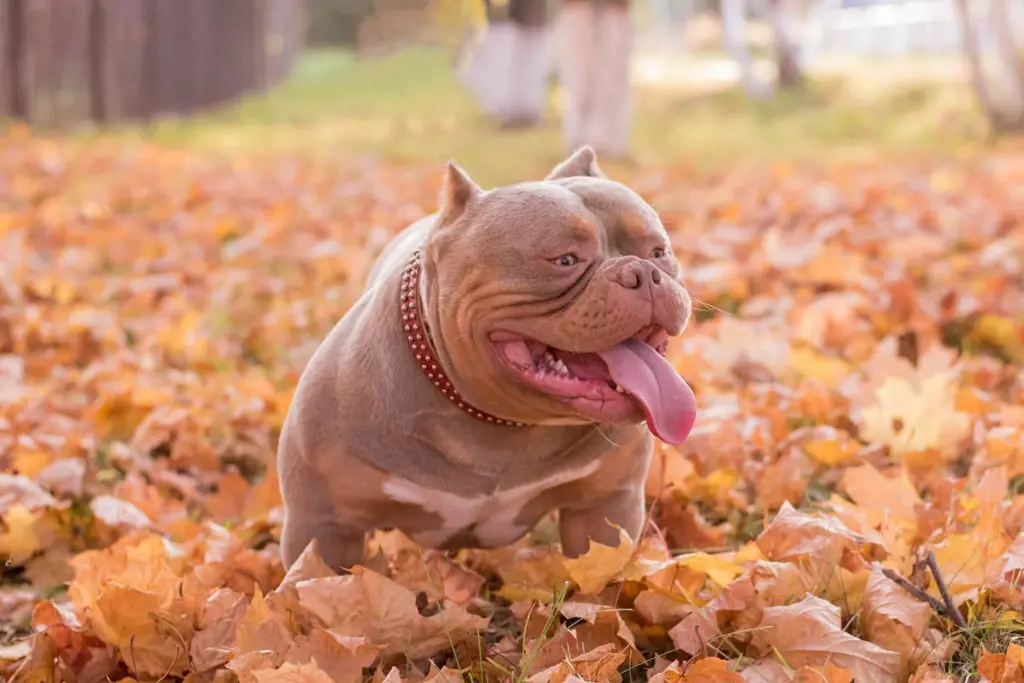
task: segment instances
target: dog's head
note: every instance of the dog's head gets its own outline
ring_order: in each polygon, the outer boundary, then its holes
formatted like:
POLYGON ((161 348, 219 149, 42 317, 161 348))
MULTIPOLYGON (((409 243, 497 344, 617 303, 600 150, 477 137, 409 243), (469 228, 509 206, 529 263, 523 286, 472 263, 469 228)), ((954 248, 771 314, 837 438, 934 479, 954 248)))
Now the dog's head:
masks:
POLYGON ((507 419, 537 424, 638 423, 646 418, 654 434, 676 444, 687 436, 695 419, 694 395, 663 356, 670 336, 681 334, 690 317, 691 299, 680 281, 681 271, 658 215, 637 193, 601 173, 592 150, 585 147, 557 166, 545 180, 484 191, 453 163, 447 166, 440 212, 427 238, 425 267, 439 353, 464 397, 481 409, 507 419))

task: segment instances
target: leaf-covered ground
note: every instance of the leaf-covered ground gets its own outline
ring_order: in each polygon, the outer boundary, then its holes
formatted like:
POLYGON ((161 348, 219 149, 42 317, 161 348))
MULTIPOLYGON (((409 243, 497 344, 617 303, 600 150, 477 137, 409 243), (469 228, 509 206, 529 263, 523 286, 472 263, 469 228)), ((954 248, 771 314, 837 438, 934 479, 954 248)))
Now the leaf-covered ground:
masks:
POLYGON ((435 206, 441 167, 281 159, 248 162, 103 142, 82 146, 15 135, 0 144, 0 555, 0 668, 31 683, 119 680, 259 683, 452 680, 553 682, 844 681, 1023 681, 1024 534, 1024 156, 990 157, 949 165, 779 166, 699 178, 673 167, 646 168, 625 178, 662 213, 701 309, 696 323, 673 345, 672 358, 698 394, 701 410, 694 435, 680 448, 660 447, 648 484, 651 518, 640 546, 597 547, 577 561, 560 556, 548 524, 512 549, 449 555, 419 550, 394 533, 370 541, 365 566, 338 577, 310 552, 285 576, 276 551, 281 511, 273 460, 278 432, 299 373, 322 336, 356 299, 368 267, 389 236, 435 206), (929 558, 956 608, 950 612, 929 558))

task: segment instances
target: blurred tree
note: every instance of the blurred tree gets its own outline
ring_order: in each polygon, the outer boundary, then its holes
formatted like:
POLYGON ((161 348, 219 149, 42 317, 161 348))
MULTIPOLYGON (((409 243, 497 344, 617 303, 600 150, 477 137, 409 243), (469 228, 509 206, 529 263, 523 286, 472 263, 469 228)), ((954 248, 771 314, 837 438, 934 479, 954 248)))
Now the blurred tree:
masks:
POLYGON ((984 17, 979 16, 980 3, 966 0, 953 0, 958 14, 963 46, 971 83, 977 97, 992 127, 995 132, 1024 131, 1024 69, 1019 48, 1008 13, 1007 0, 989 0, 988 11, 984 17), (996 64, 1003 77, 1002 89, 997 78, 993 83, 985 69, 984 50, 988 42, 980 39, 982 33, 994 36, 996 64))
POLYGON ((747 95, 755 99, 765 99, 771 95, 772 85, 758 78, 747 38, 747 0, 722 0, 720 5, 722 28, 722 35, 725 49, 736 62, 740 73, 740 81, 747 95))
POLYGON ((801 61, 801 49, 797 28, 797 4, 795 0, 768 0, 766 10, 773 32, 776 78, 774 84, 763 80, 758 77, 747 39, 747 18, 749 6, 747 0, 720 0, 723 41, 726 50, 738 64, 742 86, 749 96, 756 99, 768 98, 776 88, 787 89, 799 86, 805 80, 801 61))
POLYGON ((803 71, 800 61, 800 48, 797 35, 796 18, 796 0, 770 0, 770 7, 769 12, 773 28, 775 57, 777 72, 777 83, 780 88, 790 88, 800 84, 804 81, 803 71))
POLYGON ((1015 34, 1015 24, 1009 12, 1008 0, 991 0, 991 15, 997 39, 997 47, 1001 60, 1005 65, 1012 97, 1016 102, 1017 114, 1018 118, 1024 117, 1024 67, 1022 63, 1021 47, 1015 34))
POLYGON ((373 0, 308 0, 309 27, 308 38, 310 45, 354 45, 357 38, 359 25, 373 10, 373 0))

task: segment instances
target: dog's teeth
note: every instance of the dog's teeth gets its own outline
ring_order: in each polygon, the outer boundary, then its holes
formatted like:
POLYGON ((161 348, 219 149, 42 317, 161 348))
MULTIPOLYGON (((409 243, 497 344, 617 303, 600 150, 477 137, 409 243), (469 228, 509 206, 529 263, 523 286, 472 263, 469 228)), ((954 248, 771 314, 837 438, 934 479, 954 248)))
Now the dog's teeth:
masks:
POLYGON ((564 376, 568 376, 569 372, 567 367, 561 359, 557 359, 554 364, 554 369, 560 374, 564 376))

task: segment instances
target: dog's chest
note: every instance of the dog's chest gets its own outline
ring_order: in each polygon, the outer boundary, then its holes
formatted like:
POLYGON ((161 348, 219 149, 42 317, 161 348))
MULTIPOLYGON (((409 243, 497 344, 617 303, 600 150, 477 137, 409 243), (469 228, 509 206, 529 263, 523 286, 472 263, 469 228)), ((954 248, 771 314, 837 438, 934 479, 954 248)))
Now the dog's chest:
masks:
POLYGON ((441 522, 432 528, 412 530, 407 533, 414 541, 426 547, 439 547, 455 539, 471 537, 482 547, 496 547, 514 542, 528 532, 549 509, 533 505, 538 498, 551 489, 577 481, 594 473, 599 468, 600 462, 594 461, 575 469, 564 470, 540 479, 508 488, 499 488, 492 493, 469 496, 431 489, 402 478, 393 477, 384 482, 382 489, 384 494, 395 501, 414 505, 437 517, 441 522))

